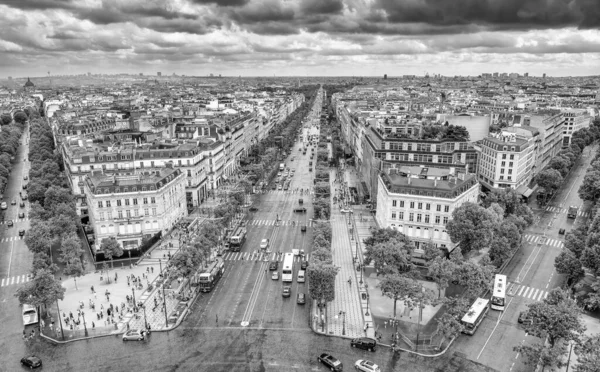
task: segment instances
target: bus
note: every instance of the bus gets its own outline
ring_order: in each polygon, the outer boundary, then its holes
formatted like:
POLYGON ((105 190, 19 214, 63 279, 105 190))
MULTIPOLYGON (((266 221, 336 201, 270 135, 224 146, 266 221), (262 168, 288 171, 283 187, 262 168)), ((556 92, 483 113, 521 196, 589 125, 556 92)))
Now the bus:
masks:
POLYGON ((244 228, 242 227, 238 227, 235 232, 233 232, 229 239, 229 249, 234 252, 239 252, 245 241, 246 237, 246 232, 244 228))
POLYGON ((215 261, 209 265, 210 266, 197 276, 195 281, 199 288, 203 292, 210 292, 216 285, 218 281, 221 277, 224 271, 224 261, 219 256, 215 261))
POLYGON ((473 335, 479 325, 489 310, 489 300, 477 298, 466 314, 465 314, 461 320, 461 322, 464 326, 464 330, 461 332, 469 335, 473 335))
POLYGON ((292 282, 293 280, 293 270, 294 254, 292 253, 285 253, 284 256, 282 274, 282 282, 292 282))
POLYGON ((23 322, 25 326, 32 324, 37 324, 39 321, 38 312, 36 307, 28 304, 23 304, 22 315, 23 322))
POLYGON ((495 278, 493 290, 491 298, 491 309, 503 311, 505 308, 505 300, 506 294, 507 278, 505 275, 497 274, 495 278))

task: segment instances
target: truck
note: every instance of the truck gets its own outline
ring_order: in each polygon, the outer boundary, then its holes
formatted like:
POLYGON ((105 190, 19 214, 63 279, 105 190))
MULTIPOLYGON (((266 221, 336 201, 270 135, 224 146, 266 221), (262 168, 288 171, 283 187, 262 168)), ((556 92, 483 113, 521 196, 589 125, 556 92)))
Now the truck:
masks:
POLYGON ((234 233, 233 232, 229 240, 229 247, 231 251, 235 252, 239 252, 245 241, 246 237, 246 232, 245 228, 241 227, 238 227, 234 233))
POLYGON ((285 169, 285 163, 280 163, 279 169, 282 173, 285 169))
POLYGON ((575 219, 577 216, 578 211, 578 207, 572 206, 570 206, 568 210, 567 217, 573 219, 575 219))
POLYGON ((223 258, 217 257, 215 261, 210 264, 206 269, 202 270, 194 276, 193 284, 197 285, 200 291, 205 292, 210 292, 216 285, 218 281, 224 273, 224 263, 223 258))

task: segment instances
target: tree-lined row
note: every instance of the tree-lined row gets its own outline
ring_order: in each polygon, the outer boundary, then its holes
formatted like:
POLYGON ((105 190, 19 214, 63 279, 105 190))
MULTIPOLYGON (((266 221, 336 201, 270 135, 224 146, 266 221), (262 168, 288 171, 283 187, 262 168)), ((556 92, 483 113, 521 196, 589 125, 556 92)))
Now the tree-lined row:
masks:
POLYGON ((340 268, 333 264, 331 249, 332 239, 332 230, 330 223, 321 222, 313 224, 313 235, 311 260, 307 269, 307 273, 309 285, 309 291, 311 298, 324 305, 328 302, 333 301, 335 297, 335 278, 340 268))
POLYGON ((2 125, 0 131, 0 194, 3 194, 7 184, 9 176, 12 170, 12 161, 17 152, 24 129, 27 118, 24 112, 20 111, 15 114, 15 119, 14 123, 10 114, 3 114, 1 118, 2 125), (23 121, 23 115, 25 118, 23 121))

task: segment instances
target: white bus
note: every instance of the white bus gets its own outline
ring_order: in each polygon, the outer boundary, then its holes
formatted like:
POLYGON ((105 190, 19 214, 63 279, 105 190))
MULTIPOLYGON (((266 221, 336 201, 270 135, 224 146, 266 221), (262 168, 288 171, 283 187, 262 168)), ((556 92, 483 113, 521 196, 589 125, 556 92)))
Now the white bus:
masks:
POLYGON ((293 280, 293 268, 294 254, 292 253, 285 253, 284 256, 282 274, 282 282, 292 282, 293 280))
POLYGON ((22 316, 23 322, 25 326, 32 324, 37 324, 39 321, 38 313, 37 308, 33 306, 28 304, 23 304, 22 312, 22 316))
POLYGON ((463 333, 470 335, 473 335, 479 325, 489 310, 489 300, 478 298, 463 317, 460 322, 465 326, 463 333))
POLYGON ((505 300, 506 294, 507 278, 505 275, 497 274, 495 277, 494 286, 491 298, 491 309, 503 311, 505 308, 505 300))

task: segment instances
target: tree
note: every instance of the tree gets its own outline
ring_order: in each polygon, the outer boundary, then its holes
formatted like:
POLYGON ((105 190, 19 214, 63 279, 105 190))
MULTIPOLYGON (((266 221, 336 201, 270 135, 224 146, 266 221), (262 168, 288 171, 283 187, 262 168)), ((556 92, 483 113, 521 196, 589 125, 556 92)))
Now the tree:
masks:
POLYGON ((411 262, 412 258, 412 252, 413 248, 412 243, 393 239, 388 241, 366 246, 366 249, 364 257, 364 261, 368 266, 372 261, 378 275, 381 275, 403 273, 410 271, 413 266, 411 262))
POLYGON ((427 275, 433 279, 437 286, 438 290, 438 298, 441 298, 441 291, 447 288, 454 275, 456 268, 456 264, 452 261, 438 256, 431 261, 428 266, 428 271, 427 275))
POLYGON ((536 343, 532 345, 523 344, 513 347, 513 350, 523 355, 525 364, 532 367, 542 366, 543 371, 545 367, 553 367, 562 368, 564 364, 561 359, 565 352, 565 348, 561 345, 554 347, 550 347, 540 343, 536 343))
POLYGON ((50 225, 44 221, 40 221, 32 220, 31 227, 25 236, 25 242, 29 250, 34 253, 38 253, 43 252, 43 253, 50 252, 50 249, 53 242, 53 236, 50 225))
POLYGON ((18 299, 20 304, 29 304, 36 307, 47 306, 60 299, 60 300, 64 299, 65 288, 61 284, 54 276, 50 270, 45 269, 41 269, 34 274, 33 279, 22 286, 16 291, 15 295, 18 299))
POLYGON ((600 170, 593 169, 589 169, 584 177, 583 181, 578 191, 578 194, 581 199, 595 202, 600 195, 600 170))
POLYGON ((553 194, 561 184, 563 179, 559 171, 552 169, 546 168, 537 174, 536 178, 536 182, 538 185, 553 194))
POLYGON ((333 263, 331 253, 328 249, 321 247, 315 247, 312 252, 311 257, 312 261, 315 262, 321 262, 327 264, 331 264, 333 263))
POLYGON ((62 240, 60 250, 60 259, 65 265, 63 271, 65 275, 72 276, 77 290, 77 285, 76 278, 82 276, 84 272, 84 268, 81 259, 83 252, 80 239, 74 234, 62 240))
POLYGON ((528 304, 527 314, 532 319, 532 323, 524 325, 526 332, 542 339, 546 338, 551 347, 555 347, 560 340, 568 341, 572 340, 577 341, 580 335, 585 329, 581 322, 579 309, 575 301, 569 297, 569 293, 560 288, 555 288, 549 292, 548 297, 539 302, 528 304))
POLYGON ((335 278, 338 273, 339 269, 338 267, 330 264, 319 262, 315 262, 308 267, 307 273, 309 281, 309 292, 312 298, 316 300, 319 303, 326 303, 334 300, 335 296, 335 278))
POLYGON ((466 202, 453 211, 451 220, 445 225, 452 242, 460 244, 461 251, 464 254, 473 250, 477 251, 482 248, 489 246, 492 236, 493 229, 496 216, 493 212, 471 202, 466 202))
POLYGON ((465 287, 467 295, 474 296, 484 290, 491 289, 491 285, 494 273, 494 266, 481 266, 470 261, 464 261, 456 267, 454 274, 455 279, 458 281, 458 284, 465 287))
POLYGON ((564 247, 573 253, 578 260, 586 246, 587 234, 587 226, 583 225, 580 225, 565 234, 564 247))
POLYGON ((394 239, 399 241, 410 242, 408 238, 404 234, 397 230, 387 227, 389 228, 378 228, 373 230, 370 237, 364 239, 364 245, 367 249, 369 246, 373 246, 378 243, 387 242, 394 239))
POLYGON ((56 274, 58 270, 58 266, 52 262, 49 256, 44 252, 38 252, 33 254, 32 268, 31 273, 34 274, 41 269, 48 269, 51 273, 56 274))
MULTIPOLYGON (((111 268, 112 264, 113 257, 121 257, 124 253, 122 248, 118 241, 113 237, 112 237, 102 239, 101 244, 100 250, 104 253, 105 258, 111 261, 111 268)), ((110 280, 107 276, 107 280, 110 281, 110 280)))
POLYGON ((73 196, 70 191, 70 190, 63 188, 55 186, 50 186, 46 191, 44 195, 44 206, 48 211, 53 211, 56 206, 62 204, 74 205, 73 196))
POLYGON ((555 263, 554 265, 558 273, 567 275, 567 284, 571 286, 579 281, 585 274, 581 263, 577 257, 571 251, 567 249, 563 249, 555 259, 555 263))
POLYGON ((11 123, 12 122, 12 118, 10 114, 5 113, 3 114, 2 114, 0 118, 1 122, 1 125, 7 125, 11 123))
POLYGON ((14 121, 18 123, 24 124, 28 119, 27 115, 22 111, 17 111, 13 116, 14 121))
POLYGON ((396 273, 385 275, 377 286, 381 289, 383 294, 394 301, 394 317, 396 317, 397 300, 404 300, 405 305, 411 308, 417 305, 423 307, 431 303, 434 297, 430 295, 431 291, 423 287, 421 283, 411 278, 408 278, 396 273))
POLYGON ((462 318, 467 312, 470 307, 470 304, 467 298, 461 297, 448 297, 442 300, 446 310, 440 317, 436 319, 438 332, 440 332, 446 339, 450 339, 459 335, 464 329, 464 325, 461 320, 462 318))
POLYGON ((548 167, 550 168, 559 171, 562 177, 565 177, 568 173, 571 165, 568 159, 563 157, 555 157, 549 162, 548 167))
POLYGON ((577 364, 574 365, 574 372, 597 372, 600 365, 600 335, 597 334, 592 336, 585 336, 583 340, 575 346, 575 350, 577 357, 577 364))

